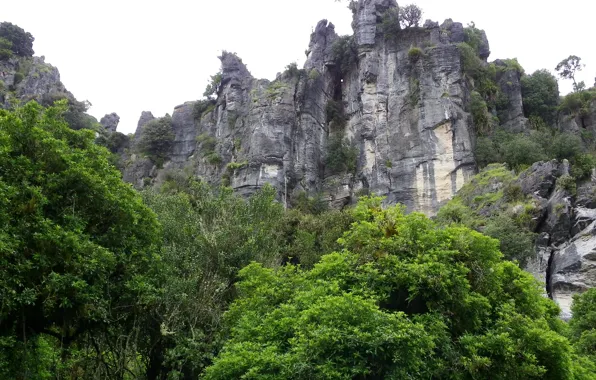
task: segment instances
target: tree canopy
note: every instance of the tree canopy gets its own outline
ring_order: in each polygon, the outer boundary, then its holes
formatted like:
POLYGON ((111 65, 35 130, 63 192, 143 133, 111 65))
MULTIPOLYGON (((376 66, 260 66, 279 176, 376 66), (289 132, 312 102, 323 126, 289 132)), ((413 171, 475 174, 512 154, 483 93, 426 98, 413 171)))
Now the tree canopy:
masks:
POLYGON ((0 279, 0 347, 11 347, 12 365, 5 366, 4 350, 0 351, 0 373, 2 378, 19 378, 18 373, 28 370, 18 364, 34 351, 36 339, 42 334, 56 338, 64 348, 92 331, 96 333, 117 320, 123 323, 134 311, 142 308, 139 296, 151 288, 144 277, 153 260, 150 249, 156 241, 159 229, 155 216, 142 202, 141 198, 130 186, 122 182, 120 173, 108 163, 109 151, 95 144, 94 132, 87 130, 71 130, 61 116, 67 109, 64 100, 55 106, 44 109, 33 101, 14 111, 0 110, 0 240, 0 263, 3 273, 0 279))
POLYGON ((563 79, 571 79, 573 82, 573 89, 577 92, 582 90, 586 87, 584 82, 576 82, 575 76, 577 72, 581 71, 585 65, 581 64, 581 58, 574 55, 572 55, 567 58, 563 60, 557 65, 555 69, 563 79))
POLYGON ((291 266, 275 271, 253 263, 240 272, 239 297, 228 312, 229 338, 220 354, 206 373, 206 379, 255 378, 306 378, 371 379, 375 378, 540 379, 571 379, 570 366, 571 350, 569 342, 561 334, 561 322, 557 320, 558 309, 553 302, 543 297, 533 278, 513 264, 502 260, 497 241, 463 227, 440 228, 421 214, 405 215, 399 206, 382 210, 378 197, 361 201, 353 213, 357 221, 340 241, 344 250, 326 256, 310 271, 291 266))
POLYGON ((31 57, 34 53, 33 47, 34 37, 28 32, 27 32, 18 26, 8 22, 2 22, 0 25, 0 37, 11 43, 10 48, 15 55, 25 57, 31 57))

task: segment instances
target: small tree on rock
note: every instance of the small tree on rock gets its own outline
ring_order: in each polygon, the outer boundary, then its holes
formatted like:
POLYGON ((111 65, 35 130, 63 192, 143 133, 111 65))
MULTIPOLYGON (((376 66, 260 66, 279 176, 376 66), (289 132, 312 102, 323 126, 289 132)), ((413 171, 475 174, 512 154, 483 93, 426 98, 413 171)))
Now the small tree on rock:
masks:
POLYGON ((564 79, 571 79, 573 82, 573 88, 576 93, 584 89, 585 89, 585 83, 582 81, 577 84, 575 77, 576 73, 582 70, 585 65, 581 64, 581 58, 573 55, 572 55, 567 58, 563 60, 557 65, 555 69, 559 74, 560 77, 564 79))
POLYGON ((421 8, 414 4, 410 4, 399 8, 399 22, 403 28, 418 27, 421 21, 423 12, 421 8))

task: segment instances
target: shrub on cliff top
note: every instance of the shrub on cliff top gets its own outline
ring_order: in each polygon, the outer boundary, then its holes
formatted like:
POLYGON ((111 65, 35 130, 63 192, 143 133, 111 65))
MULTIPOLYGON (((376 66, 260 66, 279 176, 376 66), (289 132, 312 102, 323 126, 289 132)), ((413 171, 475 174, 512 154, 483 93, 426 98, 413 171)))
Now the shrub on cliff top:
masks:
POLYGON ((33 44, 34 38, 32 35, 16 25, 9 22, 2 22, 0 25, 0 37, 10 42, 12 51, 15 55, 23 57, 30 57, 34 55, 33 44))
POLYGON ((142 132, 138 145, 141 152, 145 154, 154 162, 159 165, 162 164, 169 153, 175 137, 172 128, 171 117, 168 116, 153 120, 144 126, 142 132))

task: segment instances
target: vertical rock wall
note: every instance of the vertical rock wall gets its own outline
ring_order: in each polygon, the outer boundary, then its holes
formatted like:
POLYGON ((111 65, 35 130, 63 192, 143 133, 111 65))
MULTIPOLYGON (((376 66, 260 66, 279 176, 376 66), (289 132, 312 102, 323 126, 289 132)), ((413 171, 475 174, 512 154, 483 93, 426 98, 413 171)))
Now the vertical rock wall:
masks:
MULTIPOLYGON (((469 88, 463 75, 457 43, 464 40, 463 25, 448 20, 443 26, 428 22, 424 27, 400 31, 395 38, 387 38, 379 29, 383 13, 397 6, 395 0, 360 0, 354 7, 354 36, 345 40, 346 49, 339 53, 334 45, 338 38, 332 23, 322 19, 311 36, 307 60, 303 70, 287 70, 272 82, 254 79, 239 58, 230 52, 222 55, 222 79, 214 108, 202 115, 193 114, 193 102, 176 107, 172 116, 175 139, 169 162, 164 165, 164 170, 182 169, 212 183, 224 182, 243 194, 250 194, 268 182, 277 189, 281 200, 288 203, 300 193, 323 196, 334 207, 340 207, 354 201, 358 195, 367 193, 386 196, 386 203, 403 203, 410 209, 433 215, 443 202, 451 198, 475 170, 473 155, 474 139, 472 121, 467 109, 469 88), (325 165, 332 133, 341 135, 358 152, 354 171, 333 172, 325 165), (345 119, 339 130, 333 131, 327 115, 330 102, 340 105, 345 119), (412 48, 420 49, 421 54, 415 58, 409 54, 412 48), (349 62, 340 63, 347 53, 354 56, 349 62)), ((152 182, 159 177, 159 170, 147 170, 146 164, 132 159, 124 175, 138 185, 149 183, 140 179, 152 172, 152 182)), ((139 124, 136 137, 142 132, 144 122, 139 124)))

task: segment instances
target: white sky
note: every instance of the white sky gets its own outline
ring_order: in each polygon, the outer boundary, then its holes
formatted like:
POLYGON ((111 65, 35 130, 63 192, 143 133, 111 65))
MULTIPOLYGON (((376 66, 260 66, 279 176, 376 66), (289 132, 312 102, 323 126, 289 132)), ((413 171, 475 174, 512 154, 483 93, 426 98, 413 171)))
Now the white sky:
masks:
MULTIPOLYGON (((51 0, 2 0, 0 20, 15 23, 31 33, 35 38, 34 49, 37 55, 45 55, 46 61, 59 68, 63 83, 80 100, 89 100, 93 105, 89 112, 99 119, 106 113, 117 112, 121 118, 119 132, 133 133, 142 110, 152 111, 155 116, 171 113, 176 105, 200 98, 210 76, 219 69, 218 56, 222 49, 238 53, 255 77, 273 79, 289 62, 296 61, 302 66, 312 29, 320 19, 325 18, 334 23, 339 34, 351 34, 351 13, 344 4, 330 0, 175 0, 164 1, 146 0, 51 0)), ((564 2, 525 0, 482 1, 478 0, 417 0, 417 4, 424 10, 424 17, 441 22, 448 17, 465 24, 472 21, 487 33, 492 53, 489 60, 517 57, 528 73, 543 67, 553 71, 557 63, 571 54, 578 55, 587 66, 579 77, 590 87, 596 76, 596 59, 594 19, 596 4, 593 0, 568 0, 564 2)), ((567 81, 560 82, 562 92, 569 92, 572 86, 567 81)))

